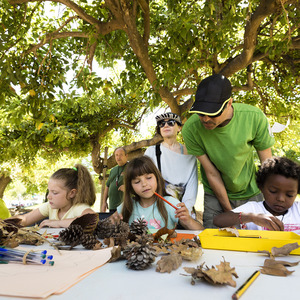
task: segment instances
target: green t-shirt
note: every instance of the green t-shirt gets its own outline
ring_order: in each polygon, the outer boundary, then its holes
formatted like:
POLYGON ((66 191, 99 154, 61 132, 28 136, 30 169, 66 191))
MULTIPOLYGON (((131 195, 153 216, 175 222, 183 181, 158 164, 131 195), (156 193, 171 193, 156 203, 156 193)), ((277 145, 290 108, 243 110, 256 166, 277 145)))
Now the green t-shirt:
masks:
POLYGON ((122 166, 116 166, 112 168, 105 186, 109 187, 108 198, 109 196, 109 209, 116 209, 121 203, 123 199, 123 192, 118 190, 119 187, 124 184, 123 181, 124 170, 126 166, 126 164, 122 166))
MULTIPOLYGON (((190 117, 183 127, 182 134, 189 154, 200 156, 206 154, 219 171, 223 180, 228 196, 230 200, 245 200, 260 193, 255 180, 255 174, 256 170, 253 156, 255 149, 260 151, 271 147, 274 143, 274 139, 270 133, 268 121, 263 112, 259 109, 248 104, 233 104, 234 114, 230 122, 225 127, 218 127, 212 130, 206 130, 196 113, 190 117)), ((210 194, 214 194, 210 187, 203 167, 201 166, 202 181, 204 186, 204 191, 210 194)))

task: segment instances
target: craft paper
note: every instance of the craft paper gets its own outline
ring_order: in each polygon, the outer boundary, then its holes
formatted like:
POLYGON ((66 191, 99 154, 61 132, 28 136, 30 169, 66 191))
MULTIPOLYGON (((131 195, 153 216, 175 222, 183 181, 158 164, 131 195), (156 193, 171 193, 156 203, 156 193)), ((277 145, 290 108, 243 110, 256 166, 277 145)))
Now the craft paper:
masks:
POLYGON ((27 265, 12 263, 0 265, 0 283, 1 281, 0 295, 5 296, 25 297, 36 298, 45 298, 53 294, 60 294, 97 269, 107 262, 111 256, 111 248, 104 248, 106 249, 91 251, 78 251, 74 250, 70 251, 60 251, 61 255, 56 250, 48 250, 48 254, 53 254, 55 263, 54 266, 36 265, 27 265))

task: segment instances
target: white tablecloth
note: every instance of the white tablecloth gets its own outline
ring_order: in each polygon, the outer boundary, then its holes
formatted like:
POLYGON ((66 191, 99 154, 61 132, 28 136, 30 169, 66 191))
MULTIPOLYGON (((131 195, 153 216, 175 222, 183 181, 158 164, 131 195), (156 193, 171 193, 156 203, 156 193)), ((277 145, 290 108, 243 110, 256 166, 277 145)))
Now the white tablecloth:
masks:
MULTIPOLYGON (((141 299, 145 300, 162 299, 166 300, 205 299, 221 300, 231 299, 232 295, 239 286, 242 285, 249 276, 262 265, 267 256, 256 253, 203 249, 203 254, 197 262, 188 262, 184 261, 183 265, 177 270, 170 273, 159 273, 155 271, 156 266, 155 262, 150 269, 139 271, 130 270, 126 266, 126 261, 122 261, 106 264, 60 295, 51 296, 47 299, 56 300, 86 299, 123 300, 130 300, 141 299), (191 278, 180 274, 187 274, 183 269, 184 266, 195 267, 205 262, 208 267, 219 265, 224 258, 231 266, 235 268, 239 278, 236 279, 237 284, 236 288, 229 286, 211 285, 203 281, 197 281, 195 285, 191 285, 191 278)), ((286 277, 280 277, 261 274, 242 296, 242 300, 264 299, 281 300, 286 298, 295 299, 299 299, 300 270, 300 266, 289 267, 289 270, 296 270, 293 274, 286 277)), ((282 257, 279 259, 294 262, 299 260, 299 256, 290 255, 286 257, 282 257)), ((12 300, 21 298, 10 298, 0 297, 0 299, 7 299, 12 300)))

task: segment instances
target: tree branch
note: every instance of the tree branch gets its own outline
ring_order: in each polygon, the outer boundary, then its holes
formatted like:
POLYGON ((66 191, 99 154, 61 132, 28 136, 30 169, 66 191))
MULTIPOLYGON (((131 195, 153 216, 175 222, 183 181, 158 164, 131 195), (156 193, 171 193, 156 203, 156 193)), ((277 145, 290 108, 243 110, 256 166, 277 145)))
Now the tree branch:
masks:
POLYGON ((28 49, 24 54, 25 55, 26 55, 32 52, 36 53, 36 50, 48 43, 52 40, 57 39, 72 37, 75 37, 88 38, 88 34, 87 33, 79 32, 71 31, 73 32, 64 32, 58 33, 60 32, 46 34, 46 35, 41 42, 28 49))
POLYGON ((148 43, 150 35, 150 15, 149 4, 144 0, 138 0, 139 3, 144 14, 144 29, 143 40, 146 46, 148 47, 149 45, 148 43))
POLYGON ((247 23, 245 28, 243 49, 242 53, 236 57, 221 70, 221 73, 227 77, 230 77, 231 75, 244 68, 251 63, 256 46, 258 30, 261 23, 266 17, 273 13, 277 10, 282 10, 282 6, 278 2, 277 0, 262 0, 256 10, 251 16, 247 23))

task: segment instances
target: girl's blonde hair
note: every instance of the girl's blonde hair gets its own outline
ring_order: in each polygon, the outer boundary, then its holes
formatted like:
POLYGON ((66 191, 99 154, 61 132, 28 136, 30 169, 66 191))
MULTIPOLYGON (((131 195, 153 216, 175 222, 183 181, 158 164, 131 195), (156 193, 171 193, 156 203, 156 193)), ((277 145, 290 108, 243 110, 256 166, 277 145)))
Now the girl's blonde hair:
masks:
MULTIPOLYGON (((133 211, 133 201, 140 201, 140 197, 136 194, 132 186, 132 182, 136 177, 141 176, 147 174, 154 174, 157 181, 157 188, 156 192, 163 196, 167 195, 165 188, 165 183, 163 178, 160 172, 155 165, 150 157, 146 156, 142 156, 137 158, 132 159, 127 165, 125 171, 125 175, 124 179, 125 185, 125 190, 123 200, 123 206, 122 210, 123 220, 127 223, 133 211)), ((165 226, 167 226, 168 220, 168 214, 163 201, 159 197, 155 196, 158 210, 165 222, 165 226)))
POLYGON ((84 203, 92 206, 95 202, 96 198, 96 194, 94 182, 90 173, 86 167, 80 164, 76 164, 74 168, 62 168, 53 173, 50 179, 63 180, 65 186, 69 191, 73 189, 77 190, 75 197, 70 199, 72 206, 76 204, 84 203))

